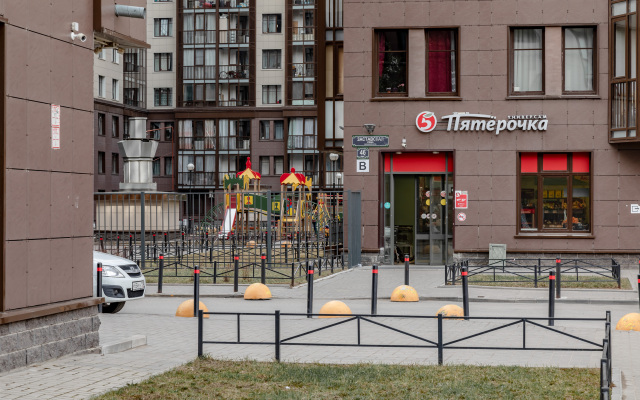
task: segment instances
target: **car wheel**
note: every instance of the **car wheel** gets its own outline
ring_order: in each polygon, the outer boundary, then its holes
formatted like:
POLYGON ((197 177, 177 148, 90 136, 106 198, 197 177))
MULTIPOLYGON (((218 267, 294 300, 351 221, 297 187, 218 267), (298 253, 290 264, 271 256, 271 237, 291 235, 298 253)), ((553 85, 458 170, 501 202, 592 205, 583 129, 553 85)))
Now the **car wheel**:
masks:
POLYGON ((116 313, 120 311, 124 306, 126 302, 117 302, 115 303, 106 303, 102 305, 102 312, 105 313, 116 313))

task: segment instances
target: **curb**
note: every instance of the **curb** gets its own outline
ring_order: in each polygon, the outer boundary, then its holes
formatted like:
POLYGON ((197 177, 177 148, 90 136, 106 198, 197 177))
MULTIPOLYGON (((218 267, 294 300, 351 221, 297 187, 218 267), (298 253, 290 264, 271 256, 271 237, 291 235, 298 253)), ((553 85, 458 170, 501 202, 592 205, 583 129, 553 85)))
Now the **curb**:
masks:
POLYGON ((103 355, 112 354, 125 351, 134 348, 142 346, 147 344, 147 337, 143 335, 135 335, 128 339, 123 341, 107 344, 101 346, 101 354, 103 355))

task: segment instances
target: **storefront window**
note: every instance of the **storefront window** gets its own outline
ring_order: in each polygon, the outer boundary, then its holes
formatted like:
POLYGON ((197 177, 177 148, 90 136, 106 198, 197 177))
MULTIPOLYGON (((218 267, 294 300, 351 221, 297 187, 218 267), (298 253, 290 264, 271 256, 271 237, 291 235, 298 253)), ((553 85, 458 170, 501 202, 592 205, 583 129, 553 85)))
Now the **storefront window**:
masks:
POLYGON ((524 233, 535 232, 546 232, 550 233, 565 232, 591 232, 591 199, 590 153, 520 153, 519 182, 519 197, 518 201, 520 213, 519 231, 524 233))

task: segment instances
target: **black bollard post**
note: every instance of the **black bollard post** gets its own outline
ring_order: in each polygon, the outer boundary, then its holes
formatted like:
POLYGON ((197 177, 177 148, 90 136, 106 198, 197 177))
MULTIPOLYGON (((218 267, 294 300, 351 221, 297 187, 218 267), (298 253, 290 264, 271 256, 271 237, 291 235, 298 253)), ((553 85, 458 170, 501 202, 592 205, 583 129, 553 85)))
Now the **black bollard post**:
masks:
POLYGON ((469 314, 469 308, 468 285, 468 272, 466 267, 463 267, 461 271, 462 282, 463 296, 463 308, 465 320, 468 320, 469 314))
POLYGON ((405 254, 404 259, 405 263, 405 267, 404 276, 405 274, 404 280, 404 284, 408 286, 409 284, 409 254, 405 254))
POLYGON ((266 255, 263 253, 261 256, 261 283, 264 284, 266 283, 266 255))
POLYGON ((164 260, 164 256, 162 252, 159 256, 159 261, 158 280, 158 284, 157 293, 162 293, 163 287, 162 288, 163 282, 163 278, 164 260))
POLYGON ((195 265, 194 268, 194 316, 195 318, 198 314, 199 306, 199 279, 200 271, 198 265, 195 265))
POLYGON ((294 287, 295 283, 295 270, 294 263, 291 263, 291 278, 290 287, 294 287))
POLYGON ((557 299, 561 298, 561 261, 560 257, 556 257, 556 270, 555 274, 556 278, 556 281, 555 286, 556 284, 555 295, 557 299))
POLYGON ((217 265, 218 261, 214 261, 213 266, 213 283, 216 284, 217 282, 217 265))
POLYGON ((313 306, 313 292, 314 270, 312 265, 310 266, 308 260, 307 263, 308 286, 307 295, 307 318, 312 318, 313 306))
POLYGON ((275 313, 275 355, 276 361, 280 362, 280 343, 281 345, 280 336, 280 310, 276 310, 275 313))
POLYGON ((372 316, 377 314, 377 298, 378 276, 378 266, 373 264, 372 269, 372 283, 371 306, 371 312, 372 316))
POLYGON ((117 250, 117 254, 120 254, 120 235, 117 235, 117 244, 116 246, 117 250))
MULTIPOLYGON (((556 277, 555 272, 551 271, 549 274, 549 309, 548 313, 550 318, 554 318, 555 310, 555 297, 554 299, 555 283, 556 277)), ((554 321, 551 319, 547 322, 549 326, 554 326, 554 321)))
POLYGON ((198 357, 204 356, 203 355, 203 312, 202 310, 198 310, 198 357))
MULTIPOLYGON (((97 263, 96 276, 96 280, 97 284, 96 289, 96 297, 101 298, 99 297, 103 297, 102 294, 102 263, 97 263)), ((101 313, 102 311, 102 303, 98 304, 98 312, 101 313)))
POLYGON ((638 288, 639 298, 639 306, 640 304, 640 274, 638 274, 637 277, 638 288))
POLYGON ((234 256, 234 292, 238 292, 238 285, 239 263, 239 258, 238 256, 234 256))
POLYGON ((155 259, 157 256, 156 237, 156 234, 154 233, 152 237, 153 249, 153 258, 155 259))
POLYGON ((286 243, 284 244, 285 254, 285 264, 288 264, 288 244, 286 243))

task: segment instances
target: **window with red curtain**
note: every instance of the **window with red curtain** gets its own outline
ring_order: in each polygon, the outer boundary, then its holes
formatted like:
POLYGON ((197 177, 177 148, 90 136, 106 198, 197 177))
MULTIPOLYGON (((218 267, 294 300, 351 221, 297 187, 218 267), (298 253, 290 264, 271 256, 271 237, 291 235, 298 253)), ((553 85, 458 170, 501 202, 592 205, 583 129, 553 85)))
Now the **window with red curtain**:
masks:
POLYGON ((381 30, 376 32, 377 40, 377 54, 376 56, 378 79, 377 95, 406 96, 408 91, 407 82, 407 40, 408 34, 407 30, 381 30))
POLYGON ((458 89, 457 80, 457 29, 437 29, 437 30, 427 30, 427 92, 430 94, 438 93, 457 94, 458 89))

